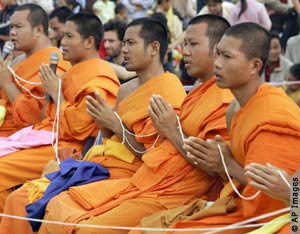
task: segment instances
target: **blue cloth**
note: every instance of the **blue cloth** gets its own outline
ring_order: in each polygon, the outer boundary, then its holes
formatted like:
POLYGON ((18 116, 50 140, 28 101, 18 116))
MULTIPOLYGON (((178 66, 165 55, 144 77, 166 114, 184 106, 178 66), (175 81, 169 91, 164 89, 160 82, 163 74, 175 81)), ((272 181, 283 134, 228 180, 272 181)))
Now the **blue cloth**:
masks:
MULTIPOLYGON (((40 199, 33 203, 26 206, 27 216, 25 217, 31 218, 42 219, 45 213, 45 209, 49 200, 61 192, 67 189, 72 186, 82 185, 99 180, 109 178, 109 172, 107 169, 96 163, 84 161, 77 161, 72 158, 68 158, 60 164, 60 170, 46 175, 46 176, 51 182, 44 194, 40 199)), ((40 227, 41 223, 37 222, 29 221, 33 231, 38 231, 40 227)))

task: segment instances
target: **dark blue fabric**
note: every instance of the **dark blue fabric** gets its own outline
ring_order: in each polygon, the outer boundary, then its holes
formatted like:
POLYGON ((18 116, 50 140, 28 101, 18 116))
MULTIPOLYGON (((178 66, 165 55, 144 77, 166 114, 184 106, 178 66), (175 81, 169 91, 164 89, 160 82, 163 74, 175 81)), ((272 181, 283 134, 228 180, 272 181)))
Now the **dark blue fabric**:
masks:
MULTIPOLYGON (((61 192, 67 189, 72 186, 82 185, 99 180, 109 178, 109 172, 107 169, 96 163, 84 161, 77 161, 72 158, 68 158, 60 164, 60 170, 46 175, 46 176, 51 182, 44 194, 40 199, 33 203, 26 206, 27 215, 26 217, 30 218, 43 219, 45 213, 45 209, 49 200, 61 192)), ((35 222, 29 221, 33 231, 38 231, 41 224, 40 222, 35 222)))

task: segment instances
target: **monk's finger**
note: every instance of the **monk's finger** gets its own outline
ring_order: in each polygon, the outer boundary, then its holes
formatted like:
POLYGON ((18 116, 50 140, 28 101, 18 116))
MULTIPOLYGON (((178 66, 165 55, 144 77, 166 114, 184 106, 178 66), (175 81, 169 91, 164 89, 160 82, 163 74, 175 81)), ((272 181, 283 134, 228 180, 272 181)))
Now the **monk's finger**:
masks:
POLYGON ((99 104, 93 97, 89 96, 87 96, 86 99, 86 104, 89 110, 95 113, 99 114, 101 109, 100 105, 99 104))
POLYGON ((251 169, 252 167, 252 170, 259 171, 262 173, 270 175, 274 175, 275 170, 267 166, 262 165, 257 163, 251 163, 248 165, 251 169))
POLYGON ((107 103, 106 102, 101 95, 98 90, 96 92, 95 90, 95 95, 98 102, 100 104, 103 106, 106 106, 107 103))
POLYGON ((190 146, 191 145, 184 144, 183 147, 185 151, 186 149, 186 152, 192 155, 193 155, 198 158, 205 159, 206 159, 207 154, 205 150, 204 149, 200 147, 196 149, 190 146))
POLYGON ((189 153, 187 153, 187 156, 186 154, 188 161, 189 161, 195 166, 199 165, 201 163, 201 159, 197 158, 193 155, 189 153))
POLYGON ((211 148, 210 144, 206 141, 200 138, 196 137, 193 137, 192 136, 188 137, 188 138, 184 140, 184 144, 185 142, 188 146, 189 145, 194 148, 197 149, 201 147, 201 149, 209 149, 211 148))
POLYGON ((258 190, 262 191, 263 192, 268 193, 269 191, 268 187, 262 184, 258 183, 254 181, 250 181, 249 184, 251 186, 257 189, 258 190))
POLYGON ((149 101, 150 103, 151 108, 153 112, 156 116, 160 116, 162 112, 162 111, 158 105, 154 97, 152 96, 149 101))
POLYGON ((245 172, 245 175, 257 183, 260 184, 267 186, 270 182, 269 178, 262 177, 262 176, 256 173, 252 173, 254 172, 248 170, 248 171, 245 172))
POLYGON ((169 106, 169 102, 168 104, 165 99, 164 99, 159 95, 155 94, 156 99, 159 104, 160 107, 165 110, 169 110, 172 109, 170 105, 169 106))

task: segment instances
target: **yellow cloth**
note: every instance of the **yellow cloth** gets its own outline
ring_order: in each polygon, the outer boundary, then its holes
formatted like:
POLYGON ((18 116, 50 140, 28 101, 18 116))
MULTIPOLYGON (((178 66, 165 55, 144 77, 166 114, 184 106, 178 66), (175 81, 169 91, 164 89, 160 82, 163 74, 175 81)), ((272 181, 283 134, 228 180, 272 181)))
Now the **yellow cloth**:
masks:
POLYGON ((5 118, 6 112, 6 108, 4 106, 0 106, 0 127, 1 127, 5 118))
POLYGON ((280 230, 283 226, 290 222, 290 214, 286 214, 284 215, 283 215, 274 219, 267 224, 256 230, 250 232, 247 234, 271 234, 275 233, 280 230))
POLYGON ((132 163, 135 157, 135 156, 125 145, 121 143, 120 139, 115 135, 109 139, 105 138, 103 140, 104 144, 100 145, 94 145, 87 153, 83 160, 89 161, 95 156, 103 155, 104 156, 113 156, 119 159, 128 163, 132 163))

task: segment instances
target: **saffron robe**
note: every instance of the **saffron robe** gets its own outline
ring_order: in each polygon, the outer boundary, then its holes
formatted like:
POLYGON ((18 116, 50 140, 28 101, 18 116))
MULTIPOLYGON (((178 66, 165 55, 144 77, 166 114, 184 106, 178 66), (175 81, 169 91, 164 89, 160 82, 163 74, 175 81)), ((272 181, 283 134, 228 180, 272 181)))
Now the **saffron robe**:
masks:
MULTIPOLYGON (((286 170, 289 174, 293 174, 300 166, 299 158, 300 154, 300 111, 298 107, 284 92, 281 88, 277 88, 263 83, 259 88, 257 92, 234 116, 232 121, 230 134, 231 140, 231 149, 235 158, 241 165, 245 166, 253 162, 265 165, 266 163, 270 163, 275 166, 286 170)), ((284 208, 286 205, 281 201, 271 197, 261 192, 254 200, 244 200, 236 196, 231 188, 226 191, 224 190, 232 187, 226 185, 221 193, 222 194, 232 195, 236 197, 237 210, 230 214, 222 216, 214 216, 193 221, 181 221, 172 226, 172 228, 194 228, 221 227, 264 214, 284 208)), ((257 190, 247 184, 242 190, 243 197, 249 197, 255 194, 257 190)), ((236 229, 234 230, 222 231, 222 233, 245 233, 245 229, 236 229)), ((266 222, 272 220, 274 216, 265 219, 257 221, 257 223, 266 222)), ((198 231, 185 233, 203 233, 198 231)))
MULTIPOLYGON (((191 200, 206 193, 215 181, 209 175, 195 168, 181 156, 169 140, 165 139, 160 145, 143 155, 142 159, 144 163, 131 178, 99 181, 82 186, 75 187, 71 187, 68 192, 64 192, 52 199, 46 209, 45 219, 56 220, 79 223, 90 223, 104 225, 131 226, 136 226, 143 217, 158 211, 173 208, 185 204, 191 200)), ((191 92, 186 98, 182 105, 180 120, 183 130, 188 136, 196 136, 203 139, 214 138, 216 134, 220 134, 226 139, 228 139, 225 121, 225 111, 229 103, 232 99, 232 96, 228 90, 222 90, 217 87, 213 78, 191 92)), ((55 225, 42 224, 39 233, 73 233, 73 227, 67 227, 55 225)), ((75 230, 79 233, 91 233, 102 230, 97 229, 84 228, 75 230)), ((104 229, 102 233, 125 233, 120 230, 110 230, 104 229)))
MULTIPOLYGON (((185 91, 179 79, 173 74, 169 73, 165 73, 151 79, 142 85, 119 103, 117 108, 117 112, 125 125, 129 130, 138 135, 145 135, 150 134, 150 136, 144 137, 136 137, 137 142, 143 144, 147 150, 155 143, 157 136, 156 131, 149 116, 148 108, 150 97, 154 94, 159 94, 172 106, 175 112, 179 114, 182 102, 186 96, 185 91)), ((110 174, 110 178, 114 179, 119 178, 130 178, 142 164, 142 161, 136 157, 125 146, 118 142, 117 138, 114 136, 110 139, 105 140, 105 144, 91 147, 85 158, 86 159, 92 156, 91 161, 99 163, 109 170, 110 174), (103 155, 98 154, 100 149, 103 155), (115 149, 121 147, 123 149, 115 149)), ((38 181, 28 182, 26 188, 25 186, 13 192, 6 203, 4 211, 5 213, 23 216, 27 215, 23 206, 28 203, 28 192, 38 198, 41 197, 47 186, 44 178, 38 181), (44 185, 39 183, 44 181, 44 185)), ((20 232, 25 234, 30 233, 30 228, 28 222, 12 219, 3 219, 0 226, 0 230, 5 230, 6 233, 20 232), (14 227, 18 227, 18 231, 14 231, 14 227)))
MULTIPOLYGON (((22 93, 18 96, 12 105, 9 100, 4 91, 0 91, 0 105, 4 105, 7 110, 3 125, 0 128, 0 136, 5 137, 10 135, 22 128, 39 123, 41 120, 41 111, 43 107, 45 100, 44 98, 40 99, 33 98, 24 88, 22 88, 15 82, 16 86, 19 88, 22 93)), ((57 48, 53 47, 39 50, 27 58, 16 65, 13 68, 16 74, 23 79, 30 82, 41 82, 39 75, 39 69, 42 63, 49 64, 50 62, 50 54, 53 52, 57 52, 59 55, 59 61, 57 67, 57 74, 62 74, 66 72, 71 66, 69 62, 63 60, 62 58, 61 51, 57 48)), ((36 96, 41 97, 45 96, 43 88, 41 84, 28 84, 23 81, 19 81, 21 85, 28 89, 32 94, 36 96)))
MULTIPOLYGON (((111 66, 104 61, 97 58, 81 62, 72 67, 67 73, 63 79, 62 84, 63 93, 65 97, 65 101, 61 103, 60 107, 59 132, 59 148, 73 148, 77 151, 81 151, 88 137, 92 135, 96 135, 98 130, 96 125, 92 118, 86 111, 85 99, 86 95, 94 95, 94 91, 98 91, 102 96, 110 105, 114 106, 119 86, 119 82, 117 77, 111 66)), ((0 177, 3 178, 0 183, 0 211, 2 211, 5 199, 10 191, 14 186, 22 184, 27 180, 39 178, 45 165, 49 160, 54 158, 54 152, 53 147, 49 145, 22 150, 12 154, 7 155, 0 159, 0 177)), ((46 118, 40 123, 35 125, 34 129, 39 130, 47 130, 51 132, 56 112, 56 106, 52 101, 48 107, 46 113, 46 118)))

